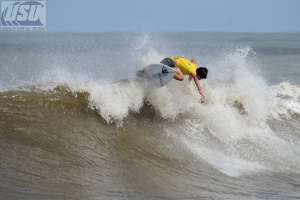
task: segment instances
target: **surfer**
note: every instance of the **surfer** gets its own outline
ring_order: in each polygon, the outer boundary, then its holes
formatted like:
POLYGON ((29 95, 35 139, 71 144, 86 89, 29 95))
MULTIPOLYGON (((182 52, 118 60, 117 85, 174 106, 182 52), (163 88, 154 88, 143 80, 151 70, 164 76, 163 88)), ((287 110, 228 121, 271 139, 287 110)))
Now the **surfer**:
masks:
POLYGON ((204 67, 198 67, 198 65, 197 60, 193 58, 193 59, 190 60, 186 58, 178 56, 173 56, 175 57, 166 58, 161 61, 161 64, 163 64, 176 69, 176 73, 173 78, 179 81, 183 81, 184 79, 184 75, 188 75, 189 77, 189 82, 193 79, 196 86, 200 95, 202 96, 202 98, 201 102, 205 103, 206 101, 206 97, 203 89, 200 84, 199 80, 208 78, 207 77, 208 71, 208 69, 204 67))

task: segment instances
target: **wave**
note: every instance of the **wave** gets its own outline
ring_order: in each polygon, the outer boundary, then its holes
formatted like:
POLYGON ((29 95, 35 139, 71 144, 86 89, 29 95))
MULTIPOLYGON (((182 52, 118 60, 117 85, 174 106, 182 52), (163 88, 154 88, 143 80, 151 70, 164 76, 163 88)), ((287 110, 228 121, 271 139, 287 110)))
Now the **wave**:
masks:
POLYGON ((175 142, 170 144, 173 150, 163 148, 161 154, 167 154, 166 157, 177 157, 184 152, 203 160, 225 174, 231 176, 237 176, 250 173, 264 171, 289 171, 299 173, 300 169, 294 166, 299 166, 300 121, 300 87, 285 83, 257 90, 250 88, 246 91, 238 86, 209 86, 206 91, 210 101, 207 105, 200 104, 198 96, 193 87, 188 82, 184 84, 173 82, 167 87, 152 91, 144 91, 142 87, 135 82, 125 81, 112 84, 98 85, 88 88, 74 89, 67 85, 62 85, 49 89, 41 86, 27 87, 1 93, 2 130, 19 131, 16 129, 12 130, 7 124, 19 125, 25 123, 31 123, 29 131, 33 128, 40 128, 42 132, 49 134, 54 127, 61 127, 57 131, 64 131, 65 127, 70 127, 78 129, 89 135, 88 131, 95 126, 104 131, 108 125, 113 130, 121 133, 130 130, 134 136, 152 134, 160 138, 175 142))
MULTIPOLYGON (((4 147, 7 155, 26 154, 38 163, 25 163, 32 168, 26 172, 49 177, 48 166, 57 166, 51 160, 61 160, 69 170, 70 164, 76 172, 90 168, 99 173, 109 165, 117 174, 120 167, 136 173, 136 165, 140 165, 147 173, 141 173, 139 177, 154 176, 150 169, 154 168, 166 175, 184 176, 185 171, 190 171, 198 177, 198 169, 204 174, 217 170, 224 176, 237 177, 258 173, 281 172, 300 173, 300 87, 286 82, 271 86, 266 83, 256 68, 255 63, 247 58, 253 53, 251 48, 243 48, 227 53, 210 63, 211 67, 209 81, 203 82, 209 102, 204 105, 199 102, 200 98, 193 84, 186 80, 182 82, 172 81, 165 87, 158 89, 150 89, 134 80, 126 80, 109 83, 80 76, 75 77, 65 71, 57 70, 48 71, 38 84, 8 90, 0 92, 0 106, 1 118, 0 129, 6 131, 2 135, 4 147), (14 143, 14 148, 10 149, 5 145, 14 143), (45 169, 38 173, 41 166, 45 169)), ((63 180, 72 179, 75 183, 82 179, 88 182, 96 175, 90 172, 85 172, 78 178, 67 169, 61 176, 63 180)), ((21 166, 18 159, 6 158, 10 166, 21 166)))

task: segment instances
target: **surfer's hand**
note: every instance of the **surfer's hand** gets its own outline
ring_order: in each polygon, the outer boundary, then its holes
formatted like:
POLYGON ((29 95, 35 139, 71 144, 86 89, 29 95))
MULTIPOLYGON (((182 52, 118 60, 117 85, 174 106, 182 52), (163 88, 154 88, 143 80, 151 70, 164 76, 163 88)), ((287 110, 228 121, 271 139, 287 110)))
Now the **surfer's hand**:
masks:
POLYGON ((206 104, 207 102, 206 98, 204 96, 203 99, 202 97, 200 101, 201 103, 202 104, 206 104))

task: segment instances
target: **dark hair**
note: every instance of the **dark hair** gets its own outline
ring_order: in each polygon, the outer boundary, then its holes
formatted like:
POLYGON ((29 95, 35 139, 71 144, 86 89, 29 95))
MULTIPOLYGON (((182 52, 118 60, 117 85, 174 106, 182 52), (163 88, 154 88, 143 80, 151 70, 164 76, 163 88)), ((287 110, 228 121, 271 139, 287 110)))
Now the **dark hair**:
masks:
POLYGON ((201 79, 206 79, 207 78, 208 70, 208 69, 204 67, 199 67, 198 69, 197 67, 196 74, 197 74, 197 78, 200 80, 201 79))

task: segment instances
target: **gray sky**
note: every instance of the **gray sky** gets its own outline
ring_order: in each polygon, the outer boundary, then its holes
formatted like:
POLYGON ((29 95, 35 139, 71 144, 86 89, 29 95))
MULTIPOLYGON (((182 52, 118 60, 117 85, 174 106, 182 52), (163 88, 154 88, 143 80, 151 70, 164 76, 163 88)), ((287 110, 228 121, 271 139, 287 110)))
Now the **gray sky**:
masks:
POLYGON ((152 32, 163 31, 210 31, 233 32, 300 32, 300 0, 74 0, 70 1, 64 0, 47 0, 47 22, 49 31, 97 32, 118 31, 152 32))

